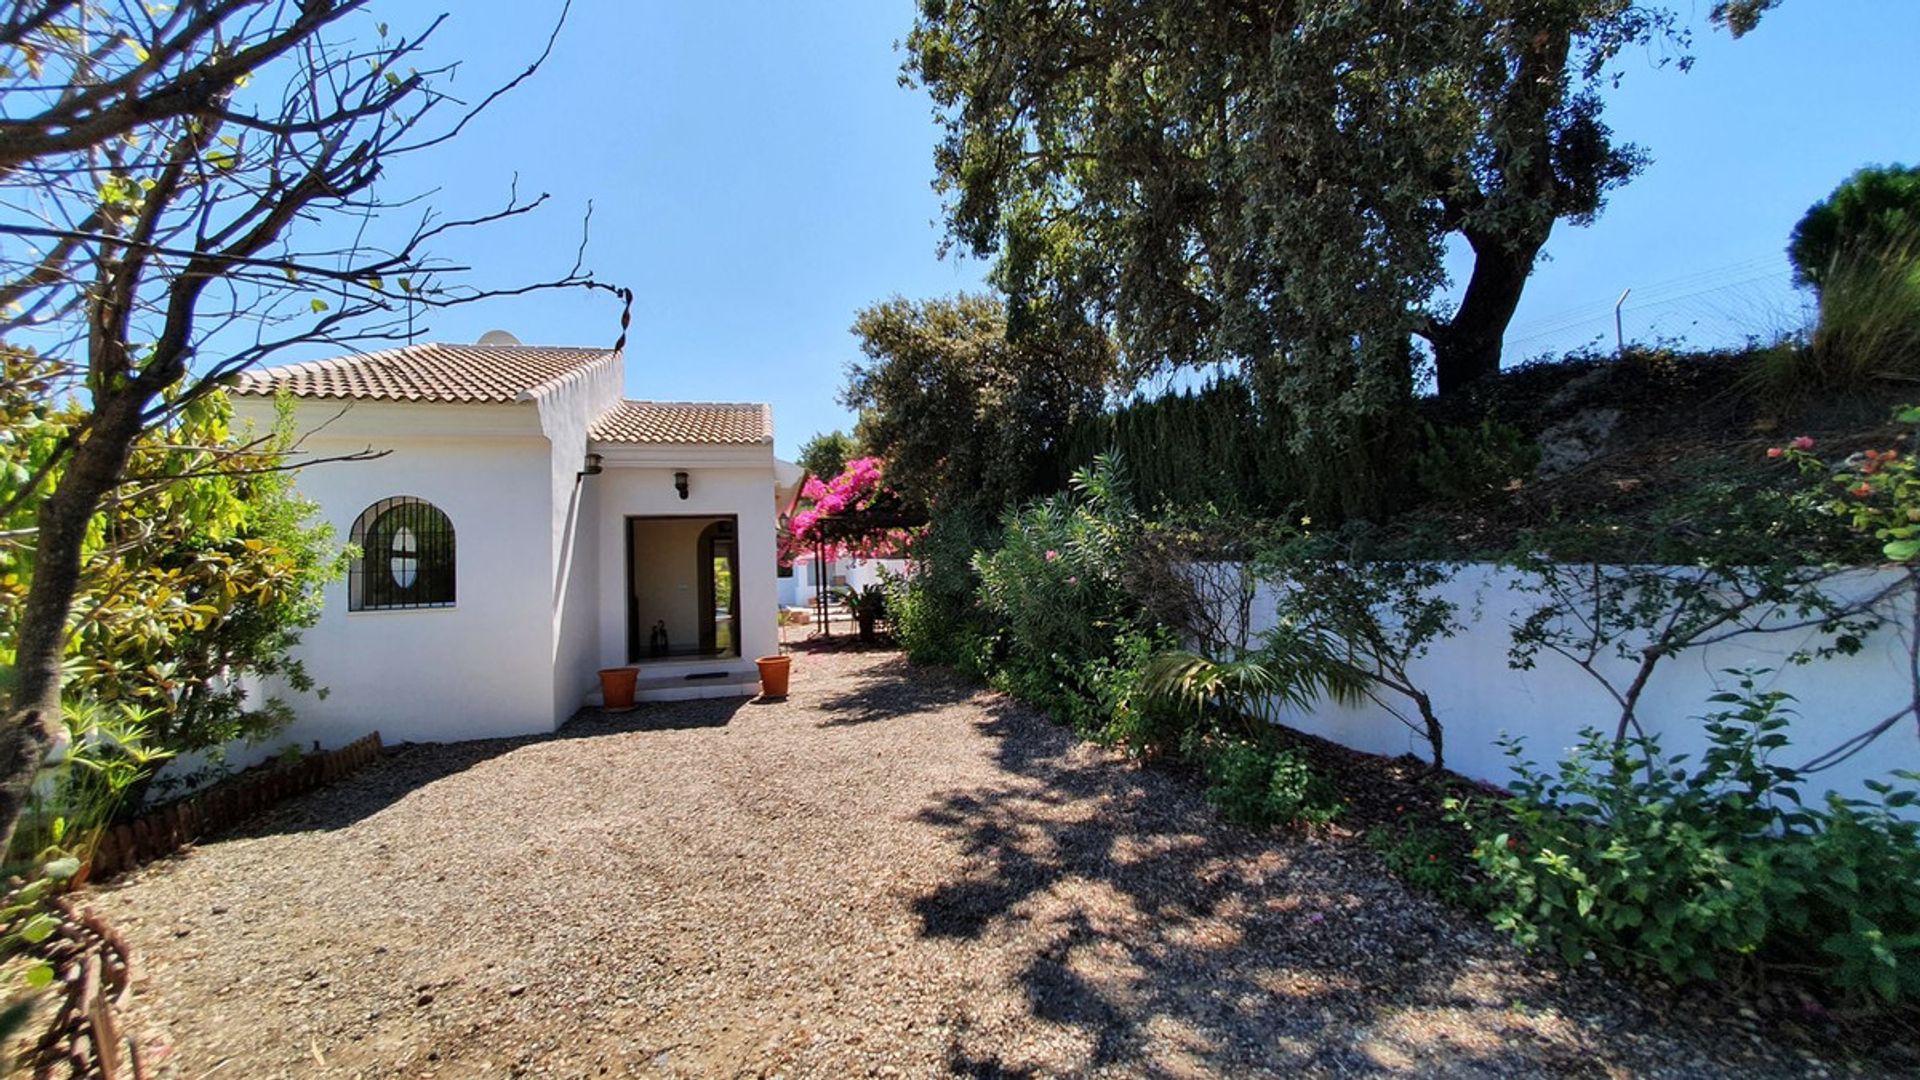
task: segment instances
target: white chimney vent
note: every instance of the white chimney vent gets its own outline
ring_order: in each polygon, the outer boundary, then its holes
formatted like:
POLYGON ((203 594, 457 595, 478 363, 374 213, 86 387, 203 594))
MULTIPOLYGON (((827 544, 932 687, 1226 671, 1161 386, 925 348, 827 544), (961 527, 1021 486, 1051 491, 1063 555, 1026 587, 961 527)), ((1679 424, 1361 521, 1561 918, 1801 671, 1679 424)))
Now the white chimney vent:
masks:
POLYGON ((489 346, 517 346, 523 344, 516 336, 506 330, 494 329, 486 332, 478 340, 478 345, 489 346))

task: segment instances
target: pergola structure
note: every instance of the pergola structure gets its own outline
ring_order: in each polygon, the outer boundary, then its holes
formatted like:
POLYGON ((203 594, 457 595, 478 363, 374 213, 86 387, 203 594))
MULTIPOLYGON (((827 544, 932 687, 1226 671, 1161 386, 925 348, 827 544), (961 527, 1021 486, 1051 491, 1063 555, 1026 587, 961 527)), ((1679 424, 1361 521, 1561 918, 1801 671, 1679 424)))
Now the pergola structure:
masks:
POLYGON ((826 575, 829 549, 835 546, 873 539, 897 530, 923 527, 930 519, 924 511, 887 507, 875 507, 816 519, 810 530, 815 553, 818 580, 814 600, 817 636, 831 638, 831 606, 826 575))

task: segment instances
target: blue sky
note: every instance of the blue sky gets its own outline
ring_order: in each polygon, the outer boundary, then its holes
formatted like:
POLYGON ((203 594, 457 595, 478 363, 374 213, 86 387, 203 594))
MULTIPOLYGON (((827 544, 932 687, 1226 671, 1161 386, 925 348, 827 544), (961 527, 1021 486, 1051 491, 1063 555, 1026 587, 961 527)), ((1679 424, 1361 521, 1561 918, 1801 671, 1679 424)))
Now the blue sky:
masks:
MULTIPOLYGON (((898 41, 912 22, 911 1, 699 4, 579 0, 553 57, 537 77, 449 144, 392 172, 390 194, 435 189, 434 202, 451 214, 491 209, 512 183, 554 196, 546 212, 440 249, 498 283, 563 271, 571 262, 585 205, 594 204, 589 264, 601 279, 631 286, 639 293, 628 351, 630 397, 764 401, 774 404, 780 453, 790 455, 814 432, 851 423, 837 399, 845 365, 859 353, 848 329, 858 308, 896 294, 922 298, 979 286, 983 265, 939 254, 938 202, 929 186, 935 129, 925 96, 897 85, 898 41)), ((1628 337, 1719 340, 1786 327, 1799 307, 1780 251, 1797 216, 1860 163, 1920 160, 1920 116, 1911 93, 1912 48, 1920 41, 1920 3, 1879 0, 1789 0, 1743 41, 1700 28, 1693 73, 1658 69, 1636 55, 1606 114, 1617 133, 1652 152, 1652 168, 1616 196, 1593 228, 1559 228, 1514 322, 1509 359, 1612 337, 1612 303, 1624 287, 1636 289, 1625 310, 1628 337)), ((464 59, 454 90, 474 95, 515 73, 538 49, 549 4, 502 0, 391 0, 377 10, 398 32, 453 7, 434 55, 464 59)), ((617 333, 617 304, 604 296, 546 294, 436 315, 432 338, 467 342, 498 326, 531 343, 610 344, 617 333)), ((1704 20, 1707 0, 1677 0, 1704 20)))

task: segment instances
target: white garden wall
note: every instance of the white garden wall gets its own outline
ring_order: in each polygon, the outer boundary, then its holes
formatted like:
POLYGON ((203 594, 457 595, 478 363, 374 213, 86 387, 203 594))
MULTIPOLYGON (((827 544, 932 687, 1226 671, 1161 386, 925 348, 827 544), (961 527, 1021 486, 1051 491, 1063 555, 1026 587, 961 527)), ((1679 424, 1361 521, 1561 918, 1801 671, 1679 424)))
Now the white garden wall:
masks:
MULTIPOLYGON (((1441 589, 1467 629, 1436 644, 1412 669, 1416 682, 1428 692, 1445 727, 1446 763, 1453 771, 1500 785, 1512 779, 1508 761, 1495 742, 1503 733, 1525 737, 1529 758, 1544 765, 1557 760, 1587 725, 1612 733, 1621 709, 1598 682, 1564 657, 1543 651, 1530 671, 1509 667, 1510 624, 1540 604, 1539 597, 1515 590, 1516 572, 1491 565, 1468 565, 1441 589)), ((1707 744, 1698 718, 1719 707, 1706 700, 1716 691, 1738 687, 1728 669, 1770 668, 1759 685, 1793 694, 1799 715, 1788 731, 1793 743, 1777 760, 1793 767, 1899 710, 1914 694, 1905 640, 1899 631, 1888 627, 1874 634, 1859 654, 1794 667, 1786 658, 1812 640, 1811 632, 1754 636, 1671 657, 1654 672, 1637 713, 1648 733, 1660 735, 1667 751, 1697 755, 1707 744)), ((1310 709, 1283 709, 1278 718, 1288 725, 1368 753, 1426 755, 1424 739, 1375 704, 1355 708, 1324 701, 1310 709)), ((1846 763, 1819 774, 1828 789, 1861 795, 1864 780, 1884 778, 1892 769, 1920 770, 1920 732, 1910 718, 1846 763)), ((1273 627, 1277 593, 1267 584, 1255 597, 1252 629, 1259 633, 1273 627)), ((1602 662, 1622 687, 1631 676, 1632 664, 1610 657, 1602 662)), ((1846 583, 1864 593, 1880 580, 1877 572, 1864 572, 1846 583)))

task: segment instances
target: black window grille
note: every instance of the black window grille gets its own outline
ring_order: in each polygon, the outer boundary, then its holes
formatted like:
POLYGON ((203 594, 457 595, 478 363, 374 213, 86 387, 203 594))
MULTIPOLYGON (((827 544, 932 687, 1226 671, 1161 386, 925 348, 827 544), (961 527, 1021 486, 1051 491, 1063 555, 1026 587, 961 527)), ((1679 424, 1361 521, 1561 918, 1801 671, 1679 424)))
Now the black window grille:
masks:
POLYGON ((383 499, 366 509, 354 523, 351 540, 360 552, 349 568, 349 610, 356 611, 453 606, 455 598, 455 532, 448 517, 434 505, 409 495, 383 499))

